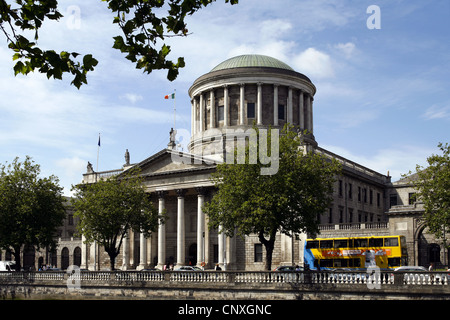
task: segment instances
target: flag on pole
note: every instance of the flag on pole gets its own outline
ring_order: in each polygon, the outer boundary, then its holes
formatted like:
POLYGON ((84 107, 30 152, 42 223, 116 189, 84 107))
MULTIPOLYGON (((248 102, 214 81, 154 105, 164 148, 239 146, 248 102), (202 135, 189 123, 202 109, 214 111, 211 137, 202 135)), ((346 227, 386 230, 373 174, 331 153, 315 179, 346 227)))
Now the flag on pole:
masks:
POLYGON ((99 133, 98 146, 100 147, 101 146, 100 135, 99 133))
POLYGON ((168 99, 175 99, 175 93, 171 93, 173 94, 167 95, 163 98, 168 99))

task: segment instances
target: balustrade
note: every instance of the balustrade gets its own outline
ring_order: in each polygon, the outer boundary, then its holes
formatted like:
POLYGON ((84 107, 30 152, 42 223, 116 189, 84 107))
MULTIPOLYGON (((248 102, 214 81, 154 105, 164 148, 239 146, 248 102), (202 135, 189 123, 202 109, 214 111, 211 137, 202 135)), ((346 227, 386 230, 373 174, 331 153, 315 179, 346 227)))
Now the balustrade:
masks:
MULTIPOLYGON (((380 285, 439 286, 449 286, 450 278, 450 272, 395 272, 388 270, 373 269, 366 271, 331 271, 325 270, 321 271, 297 272, 257 271, 199 271, 195 272, 187 271, 85 271, 74 272, 74 275, 82 281, 113 282, 123 282, 130 284, 137 282, 172 282, 251 283, 277 283, 302 284, 306 283, 313 284, 364 284, 369 286, 380 285)), ((71 274, 64 271, 36 272, 2 272, 0 274, 0 283, 60 281, 66 281, 71 274)))

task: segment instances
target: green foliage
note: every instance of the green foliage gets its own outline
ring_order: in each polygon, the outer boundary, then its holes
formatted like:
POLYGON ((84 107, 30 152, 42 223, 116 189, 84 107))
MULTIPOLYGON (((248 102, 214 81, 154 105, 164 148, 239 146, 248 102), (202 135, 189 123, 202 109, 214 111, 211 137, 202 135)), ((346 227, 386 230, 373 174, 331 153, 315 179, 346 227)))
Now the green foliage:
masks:
MULTIPOLYGON (((172 81, 177 77, 180 68, 185 66, 184 57, 179 57, 176 62, 169 60, 170 47, 162 42, 168 37, 189 35, 185 19, 187 15, 191 15, 216 0, 101 0, 106 3, 114 15, 112 23, 117 24, 124 34, 113 37, 114 41, 113 48, 117 49, 126 54, 125 58, 134 63, 137 68, 151 74, 152 70, 164 69, 168 70, 167 78, 172 81), (167 8, 167 15, 159 17, 156 12, 163 12, 163 8, 167 8)), ((58 4, 56 0, 43 0, 39 1, 25 0, 16 0, 16 6, 9 5, 6 0, 0 0, 0 28, 6 36, 9 48, 14 51, 13 60, 18 60, 14 67, 15 76, 20 73, 25 75, 35 70, 45 74, 48 78, 61 79, 64 73, 69 73, 74 76, 71 83, 79 89, 82 84, 87 84, 87 72, 93 71, 98 62, 91 54, 86 54, 81 61, 77 60, 78 53, 63 51, 58 54, 53 50, 43 50, 23 35, 29 30, 34 31, 34 41, 38 40, 38 32, 45 19, 57 21, 64 16, 58 11, 58 4)), ((236 4, 239 0, 225 0, 226 3, 236 4)))
MULTIPOLYGON (((281 133, 279 139, 279 168, 277 173, 273 175, 261 175, 262 163, 249 164, 249 152, 257 152, 247 146, 245 164, 219 164, 216 171, 212 176, 212 180, 217 190, 211 201, 205 205, 205 211, 209 217, 209 225, 213 228, 220 228, 219 232, 224 232, 229 236, 237 235, 242 236, 256 234, 261 242, 266 248, 266 269, 270 271, 271 259, 276 233, 280 232, 291 236, 298 233, 307 232, 314 234, 319 233, 317 216, 325 211, 330 204, 335 177, 340 171, 340 165, 335 161, 313 153, 305 154, 299 137, 292 127, 286 126, 281 133)), ((267 145, 271 145, 271 135, 267 145)))
POLYGON ((439 143, 438 147, 441 151, 443 155, 432 155, 427 158, 428 167, 424 168, 418 165, 416 167, 417 179, 412 182, 417 191, 416 198, 424 203, 425 214, 424 216, 425 222, 428 228, 436 237, 444 240, 444 245, 449 245, 445 243, 450 230, 450 144, 439 143))
POLYGON ((78 232, 85 236, 85 242, 90 243, 96 241, 105 248, 105 251, 109 254, 111 263, 111 270, 114 270, 114 261, 119 252, 124 238, 129 230, 131 229, 137 232, 143 232, 147 237, 157 228, 159 216, 148 195, 145 191, 138 171, 132 170, 123 175, 110 178, 107 180, 101 180, 96 183, 88 185, 77 185, 72 188, 76 192, 73 204, 76 211, 75 215, 79 217, 78 232))
POLYGON ((65 217, 65 210, 63 204, 62 188, 58 185, 59 181, 54 175, 47 178, 39 178, 40 167, 32 161, 29 156, 22 164, 17 157, 11 164, 1 166, 0 179, 0 247, 7 250, 11 250, 16 260, 16 267, 20 270, 20 250, 23 245, 32 246, 39 248, 47 248, 51 250, 56 248, 55 236, 57 227, 61 226, 65 217))

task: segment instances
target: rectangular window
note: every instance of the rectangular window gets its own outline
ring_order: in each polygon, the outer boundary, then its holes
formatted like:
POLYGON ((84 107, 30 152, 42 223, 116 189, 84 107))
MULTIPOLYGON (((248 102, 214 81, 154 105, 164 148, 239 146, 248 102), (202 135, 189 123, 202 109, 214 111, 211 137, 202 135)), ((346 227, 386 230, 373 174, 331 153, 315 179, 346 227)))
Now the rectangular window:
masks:
POLYGON ((328 249, 333 248, 333 240, 321 240, 320 243, 320 248, 323 249, 328 249))
POLYGON ((339 196, 341 196, 342 198, 343 194, 343 181, 341 180, 339 180, 338 192, 339 196))
POLYGON ((349 186, 348 193, 348 198, 351 199, 352 199, 352 184, 350 183, 347 185, 349 186))
POLYGON ((319 241, 317 240, 313 240, 311 241, 307 241, 306 248, 309 249, 314 249, 319 248, 319 241))
POLYGON ((390 197, 390 207, 397 205, 397 195, 395 194, 391 194, 390 197))
POLYGON ((336 249, 341 248, 346 248, 350 247, 348 245, 348 241, 347 239, 344 239, 340 240, 334 240, 334 246, 336 249))
POLYGON ((255 103, 247 103, 247 118, 255 118, 255 103))
POLYGON ((389 246, 398 246, 398 238, 385 238, 384 242, 384 246, 388 247, 389 246))
POLYGON ((217 115, 218 119, 216 120, 220 121, 223 121, 224 119, 224 106, 218 106, 218 111, 217 115))
POLYGON ((373 202, 373 190, 369 190, 369 202, 372 206, 373 202))
POLYGON ((366 238, 362 239, 354 239, 354 247, 368 247, 368 242, 366 238))
POLYGON ((377 207, 380 207, 380 193, 377 193, 377 207))
POLYGON ((263 251, 262 244, 255 244, 254 247, 254 262, 263 262, 263 251))
POLYGON ((382 247, 383 245, 383 238, 369 238, 369 247, 382 247))
POLYGON ((279 104, 278 107, 278 119, 281 120, 285 120, 285 106, 281 104, 279 104))
POLYGON ((416 194, 414 193, 409 193, 408 196, 408 201, 409 205, 413 205, 415 202, 416 198, 416 194))
POLYGON ((358 187, 358 201, 361 201, 361 187, 358 187))

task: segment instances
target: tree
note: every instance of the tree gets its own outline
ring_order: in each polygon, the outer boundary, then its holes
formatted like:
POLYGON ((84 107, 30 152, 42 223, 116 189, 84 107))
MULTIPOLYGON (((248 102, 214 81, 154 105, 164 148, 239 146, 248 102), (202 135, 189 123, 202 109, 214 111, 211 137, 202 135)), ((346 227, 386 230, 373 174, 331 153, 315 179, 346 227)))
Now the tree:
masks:
POLYGON ((432 155, 427 158, 428 166, 425 168, 419 165, 416 166, 417 179, 412 180, 413 185, 417 190, 415 198, 423 202, 425 212, 424 217, 425 223, 430 232, 434 234, 436 238, 444 240, 444 246, 447 246, 446 241, 446 231, 448 235, 450 228, 450 144, 439 143, 438 147, 441 151, 443 155, 432 155))
MULTIPOLYGON (((148 73, 158 69, 164 69, 168 70, 167 78, 171 81, 177 77, 180 68, 184 67, 184 60, 181 56, 175 63, 167 58, 171 48, 162 42, 168 37, 189 35, 185 19, 187 15, 191 15, 216 0, 104 0, 113 14, 112 23, 117 24, 124 35, 114 36, 113 48, 117 49, 126 54, 126 58, 135 64, 136 68, 148 73), (162 8, 167 8, 167 15, 158 16, 162 8)), ((84 55, 82 60, 78 60, 80 53, 63 51, 58 53, 54 50, 43 50, 37 46, 39 31, 46 19, 57 21, 64 16, 58 11, 58 0, 42 0, 38 1, 24 0, 15 0, 16 4, 10 4, 5 0, 0 0, 0 28, 6 37, 9 48, 14 51, 13 60, 17 60, 14 69, 15 76, 20 73, 25 75, 36 70, 47 75, 48 78, 61 79, 64 73, 71 73, 74 77, 71 83, 79 89, 82 84, 87 84, 87 72, 93 71, 98 62, 91 54, 84 55), (34 41, 30 41, 26 36, 30 31, 34 33, 34 41)), ((226 3, 236 4, 239 0, 225 0, 226 3)))
POLYGON ((110 266, 111 270, 115 270, 115 259, 119 253, 124 238, 130 229, 137 232, 143 232, 146 237, 150 236, 151 232, 157 229, 159 216, 143 186, 142 181, 137 171, 131 169, 123 175, 116 176, 106 180, 101 180, 96 183, 87 185, 77 185, 72 188, 76 193, 73 202, 75 210, 75 215, 79 217, 78 232, 85 236, 86 243, 91 243, 94 241, 103 246, 110 258, 110 266))
POLYGON ((57 227, 61 226, 65 217, 64 201, 57 177, 39 178, 40 166, 35 164, 28 155, 22 164, 17 157, 11 164, 2 165, 0 175, 0 247, 11 252, 15 258, 17 272, 21 267, 20 259, 22 246, 34 246, 54 250, 57 245, 55 239, 57 227))
MULTIPOLYGON (((243 237, 252 234, 256 234, 266 250, 265 269, 271 270, 272 255, 277 231, 292 237, 296 233, 307 232, 313 234, 319 233, 317 216, 325 211, 331 203, 335 177, 340 171, 340 166, 336 160, 327 158, 312 152, 305 153, 299 135, 289 126, 285 126, 279 137, 279 162, 278 173, 271 175, 261 175, 261 168, 265 167, 259 159, 255 165, 249 161, 252 152, 258 152, 250 144, 246 147, 245 164, 219 164, 215 173, 212 174, 212 180, 217 190, 212 199, 204 208, 209 217, 209 227, 217 228, 228 236, 238 235, 243 237)), ((268 145, 272 143, 272 136, 268 134, 268 145)), ((257 142, 257 148, 261 149, 261 141, 257 142)), ((235 160, 240 156, 235 150, 235 160)), ((261 140, 260 130, 256 130, 261 140)))

